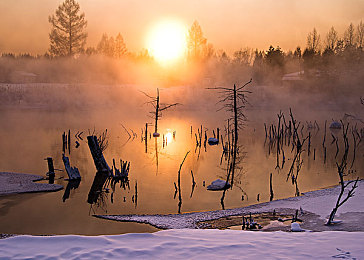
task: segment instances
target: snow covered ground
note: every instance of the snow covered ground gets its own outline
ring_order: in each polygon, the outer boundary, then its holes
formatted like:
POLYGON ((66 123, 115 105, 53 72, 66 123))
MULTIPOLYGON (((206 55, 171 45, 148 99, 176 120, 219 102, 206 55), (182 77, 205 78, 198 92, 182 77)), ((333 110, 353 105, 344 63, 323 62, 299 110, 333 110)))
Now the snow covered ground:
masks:
POLYGON ((109 236, 95 236, 91 237, 81 236, 58 236, 50 237, 18 236, 0 240, 0 259, 112 259, 199 259, 207 257, 214 259, 332 259, 336 258, 351 259, 364 259, 364 248, 362 244, 364 237, 364 232, 308 232, 298 233, 276 232, 261 232, 226 230, 203 230, 182 229, 161 231, 154 233, 129 234, 109 236))
POLYGON ((199 212, 180 214, 156 215, 99 215, 96 217, 119 221, 130 221, 150 224, 158 228, 165 229, 196 228, 196 223, 202 221, 217 219, 223 217, 241 215, 246 215, 250 213, 273 212, 274 209, 278 212, 284 209, 301 209, 305 212, 311 212, 318 216, 312 223, 305 222, 306 228, 316 231, 335 230, 360 231, 364 231, 364 227, 362 224, 364 220, 364 180, 358 181, 358 187, 355 191, 355 195, 340 207, 336 215, 336 219, 343 220, 343 225, 328 227, 323 225, 335 205, 341 187, 337 186, 332 188, 308 192, 301 196, 253 205, 247 207, 215 211, 199 212))
POLYGON ((38 192, 57 191, 64 188, 62 185, 55 184, 39 183, 35 182, 43 179, 43 177, 38 175, 25 174, 21 173, 5 172, 0 172, 0 195, 5 195, 21 193, 38 192))
MULTIPOLYGON (((199 259, 207 257, 214 259, 354 259, 364 259, 364 232, 331 231, 319 232, 262 232, 231 230, 218 230, 186 229, 180 224, 187 220, 187 225, 193 225, 198 218, 206 219, 210 215, 216 218, 219 214, 223 215, 243 212, 245 208, 223 211, 182 214, 178 215, 158 216, 158 223, 165 221, 179 229, 173 229, 150 233, 133 233, 120 235, 82 236, 71 235, 63 236, 32 236, 24 235, 0 239, 0 259, 154 259, 199 259), (176 216, 183 216, 178 220, 176 216), (168 216, 173 216, 169 220, 168 216)), ((283 200, 252 206, 248 210, 271 210, 278 207, 291 208, 301 207, 305 210, 312 212, 323 218, 327 216, 334 205, 339 189, 335 188, 307 193, 302 197, 283 200)), ((354 219, 340 218, 345 215, 349 216, 364 212, 364 182, 360 181, 354 197, 341 207, 338 213, 340 219, 349 222, 354 219)), ((357 219, 352 230, 363 230, 357 219)))

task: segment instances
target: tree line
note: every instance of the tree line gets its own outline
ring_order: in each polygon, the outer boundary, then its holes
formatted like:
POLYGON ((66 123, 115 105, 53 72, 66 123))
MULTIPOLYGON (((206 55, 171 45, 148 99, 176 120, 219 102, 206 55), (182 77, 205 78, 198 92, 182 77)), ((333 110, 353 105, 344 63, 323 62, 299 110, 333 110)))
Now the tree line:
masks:
MULTIPOLYGON (((195 62, 208 62, 213 61, 223 64, 235 65, 253 68, 258 80, 266 74, 273 74, 279 78, 285 73, 304 70, 306 75, 312 75, 319 71, 325 74, 334 74, 346 64, 348 70, 363 64, 364 58, 363 50, 364 46, 364 25, 362 21, 356 25, 351 23, 341 37, 334 27, 330 28, 323 39, 315 28, 307 34, 307 43, 304 49, 299 46, 293 51, 284 52, 279 46, 275 47, 271 46, 266 50, 253 49, 248 47, 237 50, 230 56, 223 50, 216 50, 212 44, 208 42, 199 23, 195 20, 188 31, 187 40, 187 60, 195 62)), ((117 59, 128 57, 144 60, 154 60, 145 48, 137 54, 129 51, 121 33, 109 37, 105 32, 102 36, 96 47, 86 47, 87 35, 86 31, 87 23, 84 13, 81 13, 80 5, 74 0, 65 0, 48 19, 52 28, 49 34, 50 44, 49 51, 42 57, 51 58, 81 55, 93 55, 97 54, 117 59)), ((34 56, 27 54, 16 55, 11 53, 3 53, 1 57, 16 58, 37 58, 42 56, 34 56)))

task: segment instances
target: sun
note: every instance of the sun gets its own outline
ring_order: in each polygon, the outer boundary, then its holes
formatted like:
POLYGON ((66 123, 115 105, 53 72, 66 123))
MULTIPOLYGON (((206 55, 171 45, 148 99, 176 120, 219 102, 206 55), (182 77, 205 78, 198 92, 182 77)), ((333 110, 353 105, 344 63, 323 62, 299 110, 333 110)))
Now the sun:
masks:
POLYGON ((182 58, 185 53, 187 44, 186 41, 187 30, 183 23, 179 21, 175 20, 164 20, 155 24, 151 29, 148 34, 147 39, 147 48, 151 53, 154 58, 160 63, 164 65, 177 61, 182 58))

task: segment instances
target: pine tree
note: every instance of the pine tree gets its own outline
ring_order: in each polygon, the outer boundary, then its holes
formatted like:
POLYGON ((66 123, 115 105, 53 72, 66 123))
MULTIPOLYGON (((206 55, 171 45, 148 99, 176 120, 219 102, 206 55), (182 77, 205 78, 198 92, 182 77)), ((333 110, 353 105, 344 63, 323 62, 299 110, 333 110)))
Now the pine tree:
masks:
POLYGON ((97 47, 97 52, 100 54, 102 54, 106 56, 109 48, 109 39, 107 34, 105 33, 104 33, 101 38, 101 39, 98 44, 97 47))
POLYGON ((71 56, 82 52, 86 43, 87 35, 84 31, 87 25, 87 21, 85 19, 85 13, 79 14, 80 10, 80 5, 74 0, 65 0, 57 9, 54 15, 49 16, 49 22, 51 23, 52 27, 51 31, 49 35, 50 41, 50 54, 54 56, 71 56))
POLYGON ((127 50, 126 45, 123 38, 121 34, 120 33, 116 36, 115 43, 115 56, 116 58, 120 58, 124 55, 126 54, 127 50))
POLYGON ((195 58, 195 59, 200 58, 203 48, 206 44, 207 40, 203 35, 203 33, 201 27, 197 21, 194 21, 188 33, 187 42, 188 44, 189 56, 195 58))

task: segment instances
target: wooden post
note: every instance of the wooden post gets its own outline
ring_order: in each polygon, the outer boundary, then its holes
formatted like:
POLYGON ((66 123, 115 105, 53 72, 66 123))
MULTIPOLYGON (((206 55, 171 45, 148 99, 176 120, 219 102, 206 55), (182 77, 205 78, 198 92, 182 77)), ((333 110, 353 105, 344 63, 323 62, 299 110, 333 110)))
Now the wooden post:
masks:
POLYGON ((47 157, 48 169, 49 184, 53 184, 54 182, 55 175, 53 161, 52 157, 47 157))

